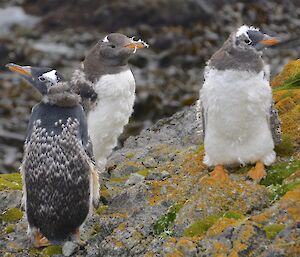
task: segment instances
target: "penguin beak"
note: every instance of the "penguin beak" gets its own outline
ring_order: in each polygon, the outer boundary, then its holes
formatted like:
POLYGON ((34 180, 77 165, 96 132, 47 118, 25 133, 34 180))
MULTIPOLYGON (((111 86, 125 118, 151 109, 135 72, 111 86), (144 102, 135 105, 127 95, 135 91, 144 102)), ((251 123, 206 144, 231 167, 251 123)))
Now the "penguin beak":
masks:
POLYGON ((140 39, 138 41, 134 41, 134 37, 130 39, 130 43, 124 46, 127 48, 131 49, 135 49, 148 48, 149 46, 148 44, 140 39))
POLYGON ((259 41, 259 45, 260 44, 267 46, 270 46, 278 44, 280 42, 277 38, 273 37, 270 37, 266 35, 263 40, 259 41))
POLYGON ((21 66, 16 64, 10 63, 11 64, 6 64, 5 67, 7 67, 10 71, 20 74, 20 75, 25 77, 26 78, 31 78, 32 76, 32 72, 31 74, 32 67, 30 66, 21 66))

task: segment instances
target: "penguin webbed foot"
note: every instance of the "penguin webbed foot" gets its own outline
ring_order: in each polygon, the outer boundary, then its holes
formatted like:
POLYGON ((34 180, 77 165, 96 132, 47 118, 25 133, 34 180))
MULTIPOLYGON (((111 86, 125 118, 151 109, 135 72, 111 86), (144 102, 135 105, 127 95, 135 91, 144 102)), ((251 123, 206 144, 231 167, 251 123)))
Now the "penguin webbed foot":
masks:
POLYGON ((213 171, 210 173, 210 177, 215 180, 218 181, 224 182, 229 180, 229 176, 225 169, 223 165, 216 165, 213 171))
POLYGON ((34 246, 34 247, 39 248, 47 246, 51 245, 50 244, 49 240, 44 236, 37 230, 35 230, 32 235, 32 242, 34 246))
POLYGON ((251 169, 250 170, 247 174, 248 177, 257 183, 259 183, 262 179, 266 177, 267 173, 266 174, 265 168, 263 162, 259 161, 257 161, 255 167, 251 169))

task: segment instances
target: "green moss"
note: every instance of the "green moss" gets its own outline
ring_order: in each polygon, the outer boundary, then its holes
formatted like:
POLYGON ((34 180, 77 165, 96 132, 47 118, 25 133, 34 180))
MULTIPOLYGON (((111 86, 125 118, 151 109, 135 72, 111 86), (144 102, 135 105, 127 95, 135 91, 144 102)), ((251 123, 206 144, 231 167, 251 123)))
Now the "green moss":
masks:
POLYGON ((100 233, 101 229, 101 225, 97 223, 93 226, 93 230, 91 234, 92 235, 94 235, 100 233))
POLYGON ((195 153, 205 152, 204 151, 204 144, 202 144, 199 146, 198 147, 195 151, 195 153))
POLYGON ((172 233, 171 229, 172 230, 177 214, 182 207, 183 205, 182 203, 178 203, 170 207, 170 208, 167 214, 163 215, 154 225, 154 234, 159 235, 163 233, 167 235, 171 235, 172 233))
POLYGON ((243 214, 237 212, 230 211, 226 212, 223 216, 223 217, 231 219, 237 219, 235 220, 241 219, 245 217, 243 214))
POLYGON ((107 205, 103 205, 99 207, 95 212, 99 215, 100 215, 105 212, 108 207, 107 205))
POLYGON ((23 214, 21 210, 17 208, 12 208, 8 209, 0 215, 0 220, 4 221, 5 222, 16 222, 20 220, 23 216, 23 214))
POLYGON ((144 169, 142 170, 136 173, 138 173, 138 174, 143 176, 146 177, 148 175, 149 171, 148 169, 144 169))
POLYGON ((7 234, 11 233, 15 231, 15 225, 14 224, 10 224, 6 226, 3 231, 6 235, 7 234))
POLYGON ((296 186, 300 185, 300 179, 293 181, 286 184, 281 185, 277 184, 278 185, 272 185, 268 186, 268 188, 271 192, 270 196, 270 200, 275 201, 279 199, 289 191, 293 190, 296 186))
POLYGON ((134 154, 132 153, 128 153, 126 156, 127 159, 132 159, 134 156, 134 154))
POLYGON ((218 215, 211 215, 201 220, 196 221, 196 222, 189 226, 184 232, 184 236, 192 237, 193 236, 198 236, 202 235, 213 225, 219 220, 220 216, 218 215))
POLYGON ((13 173, 9 174, 0 174, 0 191, 5 190, 22 190, 22 181, 21 174, 19 173, 13 173))
POLYGON ((267 172, 267 176, 261 183, 261 184, 266 186, 275 185, 281 185, 284 179, 292 174, 296 171, 300 169, 300 162, 299 160, 295 160, 293 161, 285 162, 277 164, 274 165, 269 168, 267 172))
POLYGON ((295 150, 294 148, 293 141, 290 135, 284 134, 282 136, 282 142, 278 145, 275 148, 276 153, 280 156, 289 156, 293 154, 295 150))
POLYGON ((50 246, 49 246, 45 248, 41 251, 42 256, 51 256, 57 254, 62 254, 62 250, 61 246, 56 245, 52 245, 50 246))
POLYGON ((285 228, 285 225, 283 224, 270 224, 272 225, 268 225, 263 228, 266 233, 267 238, 271 240, 275 238, 277 234, 285 228))
POLYGON ((32 256, 40 256, 40 254, 41 250, 36 248, 30 248, 29 251, 29 255, 32 256))
POLYGON ((109 182, 114 183, 122 183, 126 181, 129 177, 130 176, 125 176, 123 177, 114 177, 109 180, 109 182))

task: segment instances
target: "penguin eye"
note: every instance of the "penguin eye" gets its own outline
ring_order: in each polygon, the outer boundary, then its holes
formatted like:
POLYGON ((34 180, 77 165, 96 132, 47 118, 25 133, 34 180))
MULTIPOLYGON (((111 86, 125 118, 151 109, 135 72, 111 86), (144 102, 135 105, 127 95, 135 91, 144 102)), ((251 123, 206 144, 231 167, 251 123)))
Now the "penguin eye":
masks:
POLYGON ((249 39, 245 39, 244 42, 249 45, 253 42, 249 39))
POLYGON ((111 45, 111 48, 115 48, 116 46, 115 45, 111 45))
POLYGON ((46 80, 43 76, 39 76, 38 79, 38 80, 42 82, 46 81, 46 80))

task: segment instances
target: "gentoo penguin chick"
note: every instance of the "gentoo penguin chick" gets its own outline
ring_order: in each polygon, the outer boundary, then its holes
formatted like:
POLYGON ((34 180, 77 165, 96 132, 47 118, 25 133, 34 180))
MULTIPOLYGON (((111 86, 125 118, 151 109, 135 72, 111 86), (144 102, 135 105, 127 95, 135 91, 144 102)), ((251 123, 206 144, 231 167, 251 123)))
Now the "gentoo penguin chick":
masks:
POLYGON ((119 33, 113 33, 106 36, 95 45, 89 52, 84 60, 82 69, 74 72, 72 80, 74 87, 80 94, 82 98, 84 108, 87 112, 88 127, 93 145, 94 153, 100 169, 104 169, 107 158, 113 149, 117 144, 117 139, 123 131, 124 126, 127 124, 132 113, 135 97, 135 81, 132 73, 128 65, 128 59, 139 49, 149 46, 141 40, 135 41, 131 38, 119 33))
POLYGON ((57 244, 73 238, 80 241, 79 228, 85 220, 91 208, 92 200, 97 201, 96 197, 99 197, 99 189, 97 173, 94 169, 92 147, 88 135, 86 117, 80 102, 80 96, 71 92, 70 85, 66 82, 61 82, 62 76, 55 70, 47 68, 35 68, 28 66, 21 66, 13 64, 7 64, 9 69, 20 74, 34 86, 43 96, 42 101, 33 108, 28 127, 24 148, 24 157, 20 168, 23 178, 25 209, 29 225, 29 229, 34 246, 39 247, 52 243, 57 244))
POLYGON ((205 152, 204 163, 210 166, 216 166, 210 176, 218 180, 224 180, 228 179, 228 175, 224 169, 224 165, 256 163, 256 166, 248 172, 248 176, 257 182, 267 175, 263 165, 269 165, 274 162, 276 155, 274 151, 274 144, 279 143, 281 139, 280 132, 280 124, 277 111, 274 107, 272 97, 272 91, 269 82, 269 73, 268 66, 262 61, 262 50, 266 47, 278 43, 278 40, 260 32, 259 29, 243 25, 231 35, 221 48, 209 60, 205 69, 205 81, 200 93, 200 102, 202 105, 204 128, 204 144, 205 152))

